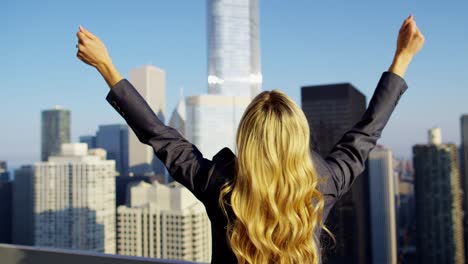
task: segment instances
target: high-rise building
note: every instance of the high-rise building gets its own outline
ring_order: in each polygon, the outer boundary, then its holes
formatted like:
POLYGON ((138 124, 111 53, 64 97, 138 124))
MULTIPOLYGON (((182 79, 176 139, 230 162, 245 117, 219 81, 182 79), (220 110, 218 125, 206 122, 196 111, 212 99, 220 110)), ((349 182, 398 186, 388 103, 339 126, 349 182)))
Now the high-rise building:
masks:
POLYGON ((179 184, 175 184, 171 187, 154 182, 152 184, 141 182, 131 187, 127 206, 119 206, 117 210, 117 253, 127 255, 201 262, 209 262, 211 258, 211 242, 210 223, 203 204, 195 198, 189 190, 179 184))
POLYGON ((84 250, 115 254, 115 210, 115 160, 104 160, 99 156, 89 155, 87 145, 82 143, 63 144, 61 153, 56 156, 50 156, 48 162, 39 162, 30 167, 24 167, 15 174, 15 190, 22 191, 29 190, 28 194, 16 194, 15 206, 20 205, 26 209, 16 208, 14 228, 19 239, 37 246, 84 250), (18 218, 24 216, 24 221, 18 218))
POLYGON ((9 179, 9 175, 7 163, 6 161, 0 161, 0 181, 8 181, 9 179))
MULTIPOLYGON (((311 135, 311 148, 318 152, 321 156, 326 157, 333 147, 347 131, 359 121, 366 109, 366 101, 365 96, 352 85, 348 83, 302 87, 301 92, 302 108, 309 123, 311 135)), ((370 243, 369 180, 366 169, 355 181, 349 191, 339 200, 331 211, 326 223, 336 238, 336 247, 323 251, 329 263, 357 263, 361 264, 370 263, 371 259, 370 252, 370 243)))
MULTIPOLYGON (((0 243, 11 243, 12 241, 12 200, 12 181, 10 181, 8 175, 2 179, 0 176, 0 243)), ((0 165, 1 167, 1 162, 0 165)))
POLYGON ((181 135, 185 137, 186 135, 186 119, 187 121, 186 114, 187 116, 186 108, 186 104, 185 99, 181 93, 180 99, 172 113, 169 123, 169 127, 170 126, 176 129, 181 135))
POLYGON ((120 175, 124 175, 128 174, 128 157, 129 149, 128 142, 129 138, 128 127, 127 125, 119 124, 114 124, 110 125, 100 125, 96 134, 96 147, 99 148, 105 149, 107 153, 107 160, 116 160, 116 168, 120 175))
POLYGON ((207 3, 208 10, 207 14, 208 34, 207 40, 208 46, 208 90, 210 94, 216 94, 238 96, 253 97, 260 92, 262 81, 259 38, 259 13, 258 0, 240 0, 236 1, 224 0, 209 0, 207 3))
POLYGON ((416 230, 416 234, 417 248, 419 263, 448 263, 446 264, 454 263, 458 264, 465 263, 464 248, 463 225, 462 196, 458 163, 458 151, 454 144, 441 144, 440 129, 430 129, 428 144, 420 144, 413 146, 413 160, 415 171, 416 230))
MULTIPOLYGON (((151 65, 147 65, 136 68, 130 70, 129 77, 130 81, 145 100, 154 112, 163 123, 165 122, 165 73, 163 70, 151 65)), ((149 174, 156 173, 161 174, 165 173, 165 168, 162 162, 154 155, 154 151, 151 147, 140 142, 133 130, 129 132, 129 154, 128 159, 129 165, 129 171, 136 175, 149 174)))
POLYGON ((56 106, 52 109, 42 111, 41 130, 41 161, 47 161, 48 157, 52 155, 56 155, 60 153, 60 149, 62 144, 70 142, 70 111, 62 108, 61 106, 56 106))
POLYGON ((89 149, 96 148, 97 148, 96 143, 96 136, 94 135, 84 135, 79 137, 79 142, 81 143, 85 143, 87 144, 89 149))
POLYGON ((13 244, 26 245, 30 246, 34 245, 34 199, 35 195, 34 190, 34 168, 30 165, 22 166, 14 171, 13 193, 13 224, 12 236, 13 244))
POLYGON ((370 200, 371 228, 372 264, 378 264, 397 263, 397 249, 396 226, 395 197, 394 174, 392 152, 384 148, 378 147, 369 153, 369 163, 370 200))
POLYGON ((468 114, 466 114, 461 116, 461 144, 460 148, 461 156, 461 160, 460 164, 461 170, 461 177, 462 187, 464 194, 463 202, 464 208, 464 229, 465 239, 464 237, 465 245, 465 256, 468 256, 468 114))
POLYGON ((187 138, 200 149, 204 156, 210 159, 219 151, 224 147, 228 147, 233 151, 235 148, 235 136, 238 125, 246 108, 252 99, 247 97, 227 96, 206 94, 187 97, 186 101, 187 107, 187 121, 186 126, 187 138))

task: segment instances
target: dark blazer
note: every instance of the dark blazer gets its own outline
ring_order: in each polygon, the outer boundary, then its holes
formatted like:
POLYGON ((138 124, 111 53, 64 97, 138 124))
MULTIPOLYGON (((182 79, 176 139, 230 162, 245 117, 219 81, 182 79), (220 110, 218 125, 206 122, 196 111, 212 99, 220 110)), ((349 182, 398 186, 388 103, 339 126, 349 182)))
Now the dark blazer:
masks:
MULTIPOLYGON (((235 154, 228 148, 221 149, 211 160, 204 157, 197 147, 181 136, 177 130, 163 124, 128 80, 124 79, 113 86, 105 99, 119 112, 142 143, 152 146, 157 157, 164 163, 172 177, 186 187, 205 205, 207 213, 211 221, 212 239, 212 263, 236 263, 236 258, 230 249, 226 239, 225 228, 227 221, 218 205, 218 200, 220 188, 226 181, 234 176, 235 154)), ((357 176, 361 174, 364 169, 369 152, 373 149, 401 96, 407 88, 406 82, 396 74, 389 72, 383 72, 367 109, 359 122, 352 128, 346 132, 327 157, 323 158, 312 150, 312 159, 318 174, 324 181, 318 186, 325 199, 323 218, 323 223, 335 202, 347 192, 357 176)))

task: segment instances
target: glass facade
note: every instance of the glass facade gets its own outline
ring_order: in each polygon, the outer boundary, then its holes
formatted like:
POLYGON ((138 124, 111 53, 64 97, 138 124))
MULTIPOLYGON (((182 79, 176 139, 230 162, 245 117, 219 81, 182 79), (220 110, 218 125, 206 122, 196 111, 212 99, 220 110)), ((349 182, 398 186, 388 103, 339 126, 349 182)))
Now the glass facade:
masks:
POLYGON ((262 78, 260 61, 258 0, 240 0, 236 1, 220 0, 208 0, 208 79, 209 93, 238 96, 245 96, 252 97, 259 93, 262 82, 262 78))
POLYGON ((41 161, 47 161, 48 157, 52 155, 56 155, 60 153, 61 144, 70 142, 70 117, 71 115, 69 110, 63 109, 59 106, 55 106, 54 109, 42 111, 41 130, 41 161))
POLYGON ((187 138, 200 149, 204 156, 210 159, 220 150, 224 147, 229 147, 233 152, 235 149, 235 134, 239 123, 243 113, 250 102, 250 98, 244 97, 213 95, 200 95, 187 98, 186 107, 187 105, 187 122, 186 124, 187 138))

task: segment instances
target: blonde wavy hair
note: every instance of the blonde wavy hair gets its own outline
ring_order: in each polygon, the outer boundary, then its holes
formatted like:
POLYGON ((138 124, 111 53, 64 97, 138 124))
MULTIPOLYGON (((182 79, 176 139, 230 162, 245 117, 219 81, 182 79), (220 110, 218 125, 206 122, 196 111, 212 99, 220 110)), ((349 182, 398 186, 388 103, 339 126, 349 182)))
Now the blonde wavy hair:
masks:
POLYGON ((222 187, 219 199, 219 203, 228 219, 227 238, 239 263, 320 263, 320 243, 314 232, 318 228, 322 228, 333 237, 329 230, 322 224, 322 215, 324 204, 323 196, 317 189, 319 178, 313 165, 309 148, 309 127, 303 111, 285 94, 278 90, 263 92, 256 96, 245 111, 239 125, 236 138, 237 157, 235 178, 222 187), (228 205, 235 218, 230 220, 227 211, 228 205))

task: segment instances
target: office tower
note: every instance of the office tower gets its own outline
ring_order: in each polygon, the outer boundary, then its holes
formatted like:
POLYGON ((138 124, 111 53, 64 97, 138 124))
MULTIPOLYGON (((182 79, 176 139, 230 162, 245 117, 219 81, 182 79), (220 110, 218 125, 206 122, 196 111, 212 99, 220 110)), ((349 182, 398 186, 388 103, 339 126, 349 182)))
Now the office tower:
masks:
POLYGON ((217 94, 237 96, 253 97, 260 92, 262 81, 259 38, 259 13, 258 0, 240 0, 236 1, 222 0, 209 0, 207 4, 208 10, 207 14, 208 34, 207 40, 208 46, 208 92, 211 94, 217 94))
POLYGON ((9 179, 9 175, 7 163, 6 161, 0 161, 0 181, 8 181, 9 179))
POLYGON ((100 125, 96 134, 96 147, 106 150, 107 154, 107 160, 116 160, 116 168, 120 175, 124 175, 128 174, 128 159, 129 147, 128 143, 129 138, 128 127, 127 125, 119 124, 113 124, 111 125, 100 125))
POLYGON ((168 259, 174 259, 199 262, 209 262, 211 258, 211 242, 210 223, 203 204, 195 198, 189 190, 179 184, 175 184, 171 187, 154 182, 152 185, 141 181, 131 187, 127 206, 119 206, 117 210, 117 250, 118 254, 168 259))
POLYGON ((228 147, 233 151, 235 148, 235 137, 237 128, 243 113, 250 102, 250 98, 246 97, 224 96, 207 94, 187 97, 186 101, 187 111, 187 120, 186 127, 187 137, 192 143, 198 147, 205 157, 210 159, 219 151, 224 147, 228 147))
POLYGON ((464 208, 464 229, 465 239, 464 237, 465 245, 465 256, 468 256, 468 114, 466 114, 461 116, 461 147, 460 145, 461 159, 460 165, 461 171, 461 179, 462 187, 464 194, 463 202, 464 208))
POLYGON ((177 129, 180 134, 185 137, 186 135, 186 127, 185 129, 187 117, 185 116, 187 115, 186 110, 186 106, 185 99, 182 95, 182 92, 180 98, 172 114, 168 125, 176 129, 177 129))
POLYGON ((14 176, 15 174, 13 185, 13 227, 12 234, 13 244, 34 246, 34 197, 35 195, 33 185, 34 168, 30 165, 24 165, 14 171, 14 176))
MULTIPOLYGON (((0 243, 11 243, 12 241, 12 185, 12 181, 10 181, 7 175, 3 180, 0 176, 0 243)), ((2 165, 0 161, 0 171, 2 165)))
POLYGON ((429 132, 429 140, 428 144, 420 144, 413 146, 413 160, 415 172, 416 230, 416 236, 418 256, 419 263, 448 263, 464 263, 464 251, 462 197, 458 164, 458 152, 455 144, 441 144, 440 129, 435 128, 429 132))
MULTIPOLYGON (((365 96, 349 83, 301 87, 301 93, 302 108, 309 123, 311 136, 310 142, 311 148, 318 152, 321 156, 326 157, 333 147, 347 131, 353 127, 360 119, 366 108, 365 96)), ((330 263, 370 263, 370 249, 369 190, 369 179, 365 170, 356 180, 349 191, 339 200, 331 211, 326 223, 336 237, 337 243, 335 248, 323 251, 330 263)))
POLYGON ((386 148, 377 147, 369 154, 369 166, 370 200, 371 226, 372 263, 376 264, 397 263, 397 250, 396 227, 395 196, 394 176, 392 152, 386 148))
POLYGON ((56 106, 52 109, 42 111, 41 128, 41 161, 47 161, 48 157, 52 155, 56 155, 60 152, 61 144, 70 142, 70 111, 62 108, 61 106, 56 106))
POLYGON ((84 135, 79 137, 79 142, 81 143, 85 143, 87 144, 89 149, 96 148, 97 148, 96 141, 96 136, 94 135, 84 135))
POLYGON ((50 156, 48 161, 35 163, 33 166, 21 168, 15 175, 15 191, 29 191, 26 193, 16 194, 14 228, 19 239, 37 246, 84 250, 115 254, 115 174, 115 160, 103 160, 98 156, 89 155, 87 145, 83 143, 74 144, 63 144, 61 153, 56 156, 50 156), (19 204, 26 209, 16 208, 19 204), (24 220, 19 218, 24 216, 24 220), (17 224, 16 220, 20 220, 17 224))
MULTIPOLYGON (((131 69, 129 75, 130 81, 135 87, 161 121, 165 123, 165 73, 163 70, 151 65, 146 65, 138 68, 131 69)), ((129 171, 136 175, 158 173, 163 174, 165 170, 164 166, 154 154, 153 149, 149 146, 141 143, 133 131, 129 131, 129 153, 128 160, 129 171)))

